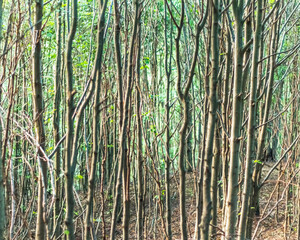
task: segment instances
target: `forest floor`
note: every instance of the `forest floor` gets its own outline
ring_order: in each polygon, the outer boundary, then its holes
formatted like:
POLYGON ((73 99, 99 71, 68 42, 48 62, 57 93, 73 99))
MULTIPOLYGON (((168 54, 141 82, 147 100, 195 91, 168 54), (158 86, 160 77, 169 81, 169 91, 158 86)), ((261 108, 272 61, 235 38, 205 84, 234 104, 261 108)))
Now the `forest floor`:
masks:
MULTIPOLYGON (((285 207, 286 195, 280 200, 284 188, 283 183, 278 193, 276 186, 278 174, 279 170, 275 170, 266 184, 261 188, 260 205, 260 216, 255 216, 252 233, 254 232, 258 224, 259 224, 255 239, 260 240, 271 240, 296 239, 297 226, 297 222, 289 222, 286 233, 287 238, 285 238, 284 230, 285 228, 285 207), (280 202, 277 207, 274 207, 278 201, 279 198, 280 202)), ((145 223, 145 230, 146 234, 145 239, 164 239, 164 233, 160 218, 159 204, 156 204, 158 197, 152 196, 156 200, 150 201, 148 200, 146 204, 146 213, 147 217, 145 223)), ((187 173, 186 178, 186 182, 187 186, 186 195, 187 224, 189 239, 193 239, 195 227, 196 209, 196 202, 194 194, 194 177, 193 173, 187 173)), ((173 239, 180 239, 180 216, 178 188, 179 179, 172 178, 171 185, 172 225, 172 229, 173 239)), ((136 239, 135 233, 136 223, 136 212, 134 199, 131 199, 130 234, 130 239, 136 239)), ((106 225, 106 235, 109 235, 110 231, 110 215, 111 209, 105 209, 106 225)), ((116 239, 122 239, 122 225, 120 220, 117 224, 116 235, 116 239)), ((273 164, 274 163, 268 163, 263 167, 262 178, 267 174, 273 164)), ((219 226, 221 226, 221 222, 222 210, 219 210, 219 226)), ((221 237, 222 233, 219 229, 217 235, 221 237)), ((158 191, 153 189, 154 194, 158 191)), ((134 191, 133 186, 130 191, 134 191)), ((111 207, 113 205, 107 204, 111 207)), ((99 230, 101 228, 99 223, 99 230)))
MULTIPOLYGON (((286 188, 286 184, 284 180, 280 181, 279 190, 278 189, 278 182, 277 180, 280 173, 281 172, 276 168, 266 183, 261 189, 260 204, 260 216, 256 217, 253 228, 253 232, 258 224, 260 224, 257 234, 255 239, 263 240, 270 240, 297 239, 297 221, 292 222, 290 217, 285 217, 286 212, 286 203, 291 194, 287 194, 286 188), (286 218, 289 221, 285 221, 286 218)), ((266 164, 263 168, 262 175, 263 179, 269 171, 271 167, 274 163, 271 162, 266 164)), ((288 215, 290 216, 293 214, 292 212, 294 208, 292 206, 296 204, 289 201, 288 206, 290 207, 288 215)))

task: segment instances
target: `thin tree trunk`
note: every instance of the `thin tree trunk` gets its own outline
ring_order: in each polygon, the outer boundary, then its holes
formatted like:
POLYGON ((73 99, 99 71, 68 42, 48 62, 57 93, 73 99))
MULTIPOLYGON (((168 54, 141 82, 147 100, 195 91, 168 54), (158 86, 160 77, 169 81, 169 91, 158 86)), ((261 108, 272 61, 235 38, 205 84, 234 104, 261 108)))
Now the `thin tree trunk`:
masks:
POLYGON ((205 15, 197 24, 196 27, 195 48, 194 50, 192 62, 190 67, 186 84, 183 91, 181 85, 182 81, 180 61, 180 38, 183 27, 184 22, 185 6, 183 0, 181 2, 181 16, 179 25, 176 24, 178 32, 175 40, 176 54, 177 80, 176 86, 177 90, 177 93, 179 97, 183 112, 183 120, 179 131, 180 135, 179 146, 179 164, 180 182, 179 186, 180 194, 180 219, 181 235, 181 239, 185 240, 188 238, 187 233, 186 213, 185 204, 186 200, 185 191, 185 165, 184 158, 185 156, 186 134, 190 115, 188 113, 189 108, 188 101, 188 96, 192 83, 197 60, 199 48, 199 39, 200 33, 203 28, 206 21, 207 11, 205 15))
POLYGON ((130 204, 129 192, 130 188, 130 160, 128 159, 127 148, 127 130, 129 119, 129 107, 131 95, 132 86, 133 70, 133 60, 134 46, 136 41, 137 29, 139 14, 139 1, 135 0, 133 3, 135 11, 134 16, 133 26, 131 40, 129 48, 129 53, 127 73, 127 82, 125 98, 123 104, 121 92, 122 85, 121 68, 121 59, 119 37, 119 14, 117 2, 116 0, 114 1, 115 13, 115 32, 116 56, 118 72, 118 83, 119 93, 120 113, 122 109, 120 121, 122 122, 120 128, 119 144, 120 150, 119 165, 114 203, 111 230, 111 234, 110 239, 114 239, 115 235, 115 229, 117 214, 117 207, 119 202, 121 191, 121 184, 122 180, 121 177, 123 174, 123 238, 124 240, 128 239, 129 235, 130 204))
MULTIPOLYGON (((199 151, 198 170, 198 180, 197 185, 198 189, 196 201, 196 211, 195 236, 194 234, 195 239, 200 240, 200 234, 201 236, 200 229, 201 220, 203 209, 203 186, 204 172, 203 168, 204 164, 204 159, 206 142, 205 141, 207 134, 208 109, 208 105, 209 83, 209 68, 211 44, 211 28, 208 28, 206 48, 206 55, 205 59, 206 59, 205 67, 204 86, 204 98, 203 111, 202 122, 203 128, 202 141, 200 145, 199 143, 199 151)), ((208 8, 207 6, 207 14, 208 12, 209 6, 208 8)), ((199 64, 197 68, 200 68, 199 64)), ((200 139, 200 133, 199 135, 199 141, 200 139)))
POLYGON ((255 156, 253 156, 254 149, 255 131, 257 100, 257 83, 259 52, 260 41, 262 26, 261 22, 262 16, 262 0, 258 0, 257 9, 258 9, 256 17, 256 27, 254 35, 254 42, 252 60, 252 64, 250 88, 249 110, 248 127, 247 133, 248 137, 246 157, 245 178, 244 183, 242 205, 241 214, 238 233, 238 239, 243 240, 246 236, 246 227, 249 205, 249 198, 251 190, 251 178, 253 161, 255 156))
POLYGON ((213 151, 212 173, 211 180, 211 194, 212 204, 211 219, 211 223, 209 232, 210 236, 210 239, 216 239, 217 226, 218 208, 218 178, 219 174, 220 158, 221 154, 220 143, 220 137, 219 128, 215 127, 215 133, 213 151))
POLYGON ((136 164, 138 185, 137 210, 138 208, 137 215, 137 238, 141 240, 143 239, 143 206, 144 202, 143 195, 144 186, 143 179, 143 156, 142 133, 142 122, 141 118, 142 114, 141 110, 142 108, 141 101, 141 97, 140 74, 140 67, 141 45, 141 22, 139 17, 138 22, 138 26, 137 47, 136 70, 136 106, 135 112, 136 110, 137 126, 137 160, 136 164))
POLYGON ((222 116, 224 123, 224 125, 225 129, 223 129, 222 134, 222 172, 223 198, 223 202, 222 200, 223 207, 222 211, 223 217, 225 216, 226 202, 228 187, 228 160, 229 144, 229 140, 227 134, 229 130, 228 112, 228 108, 229 102, 228 100, 230 79, 231 63, 232 63, 231 48, 232 46, 229 26, 227 25, 226 29, 227 39, 226 47, 227 51, 226 56, 226 69, 224 82, 223 87, 222 116))
POLYGON ((140 16, 139 15, 139 2, 140 1, 136 0, 133 2, 134 8, 133 33, 132 33, 129 51, 128 63, 127 74, 127 85, 124 106, 124 117, 120 134, 120 159, 123 163, 123 239, 126 240, 129 238, 129 231, 130 209, 130 162, 127 146, 129 143, 127 135, 127 129, 129 122, 129 114, 130 108, 129 104, 130 104, 132 85, 133 75, 133 61, 134 49, 137 37, 137 28, 140 16))
MULTIPOLYGON (((172 238, 171 220, 171 216, 170 181, 170 126, 170 103, 169 105, 170 97, 170 85, 171 67, 172 45, 172 40, 170 42, 170 50, 168 50, 167 25, 167 7, 165 1, 164 6, 164 24, 165 30, 164 28, 165 51, 164 62, 165 66, 166 84, 166 93, 165 116, 165 122, 167 126, 165 136, 166 155, 165 158, 165 191, 166 201, 165 205, 166 219, 166 226, 168 239, 171 240, 172 238), (169 58, 167 57, 169 53, 169 58)), ((172 22, 171 23, 171 28, 170 39, 172 39, 172 22)))
MULTIPOLYGON (((118 96, 119 118, 119 130, 120 132, 122 127, 123 121, 123 85, 122 70, 121 57, 120 34, 120 14, 118 6, 118 1, 114 0, 114 12, 115 16, 114 21, 115 26, 114 29, 115 59, 117 66, 117 78, 118 96)), ((116 182, 114 198, 113 210, 111 223, 110 240, 114 240, 115 238, 115 231, 118 211, 118 207, 120 203, 121 193, 122 175, 123 163, 122 161, 118 161, 118 169, 116 177, 116 182)), ((121 142, 118 143, 121 144, 121 142)), ((114 155, 117 156, 117 154, 114 155)))
MULTIPOLYGON (((4 178, 4 160, 2 157, 2 134, 3 132, 2 125, 0 122, 0 239, 4 239, 5 237, 6 226, 5 207, 5 199, 4 178)), ((2 41, 2 26, 3 0, 0 0, 0 44, 2 41)), ((0 102, 2 102, 2 84, 0 84, 0 102)), ((2 77, 4 76, 1 76, 1 83, 2 81, 2 77)))
POLYGON ((2 21, 3 17, 2 19, 3 15, 3 0, 0 0, 0 44, 2 41, 2 25, 3 23, 2 21))
POLYGON ((42 75, 41 70, 42 70, 41 55, 41 33, 43 13, 43 0, 38 0, 40 1, 35 1, 35 14, 33 34, 32 38, 33 44, 33 55, 32 74, 33 78, 32 81, 34 109, 34 119, 35 129, 37 141, 40 146, 38 150, 39 173, 38 188, 38 209, 37 214, 36 235, 36 239, 43 240, 47 238, 47 230, 46 207, 46 201, 47 201, 45 193, 47 189, 47 162, 44 158, 43 154, 41 150, 45 150, 45 133, 43 119, 43 113, 44 109, 43 102, 42 75))
MULTIPOLYGON (((5 201, 5 197, 4 178, 4 167, 5 165, 2 148, 3 144, 3 140, 2 136, 3 132, 2 123, 0 123, 0 239, 4 239, 6 236, 6 217, 5 210, 6 212, 5 201)), ((2 41, 2 26, 3 0, 0 0, 0 45, 2 41)), ((2 84, 5 74, 5 69, 4 64, 2 65, 3 69, 1 73, 2 75, 0 79, 0 102, 2 102, 2 84)), ((3 59, 3 63, 4 63, 4 58, 3 59)))
POLYGON ((74 199, 73 189, 74 179, 74 171, 72 167, 72 147, 74 139, 74 129, 72 116, 74 111, 74 101, 73 82, 73 77, 72 54, 72 48, 73 42, 77 28, 78 14, 77 0, 72 0, 72 23, 70 31, 68 37, 66 49, 66 99, 67 103, 66 110, 66 124, 67 128, 66 132, 65 153, 65 169, 64 167, 66 181, 65 185, 66 203, 65 228, 64 232, 67 240, 71 240, 75 239, 74 232, 74 225, 73 221, 75 200, 74 199))
POLYGON ((99 114, 100 116, 99 110, 100 90, 102 74, 102 67, 101 69, 103 50, 104 40, 104 33, 105 27, 104 29, 105 19, 105 12, 107 4, 107 0, 99 0, 99 17, 98 15, 97 49, 94 64, 93 75, 92 77, 95 82, 95 92, 93 108, 92 137, 93 146, 92 147, 92 158, 90 168, 90 173, 88 181, 88 193, 87 210, 85 218, 85 239, 87 240, 91 239, 93 230, 92 225, 91 219, 93 219, 93 200, 95 184, 96 165, 99 158, 98 154, 99 152, 98 142, 99 120, 99 114))
POLYGON ((243 104, 243 68, 243 7, 243 0, 234 0, 232 3, 233 11, 235 19, 235 37, 234 58, 235 59, 234 68, 233 100, 232 121, 231 135, 230 144, 230 164, 228 184, 228 190, 226 203, 225 224, 225 239, 235 239, 235 230, 237 218, 238 187, 239 165, 239 156, 241 137, 241 132, 243 104))
POLYGON ((181 77, 180 54, 180 39, 183 26, 184 22, 184 1, 182 0, 181 3, 181 16, 180 23, 177 30, 178 30, 177 36, 175 40, 176 54, 177 79, 177 92, 179 96, 180 102, 183 109, 183 119, 181 127, 179 133, 180 133, 179 148, 179 160, 178 160, 180 179, 179 193, 180 199, 179 201, 180 205, 180 216, 181 238, 182 240, 186 240, 188 236, 187 235, 187 230, 185 202, 186 201, 185 197, 185 167, 184 160, 185 150, 184 152, 186 140, 185 139, 188 120, 187 113, 188 115, 188 109, 187 102, 183 95, 181 87, 181 81, 182 81, 181 77))
POLYGON ((213 153, 213 147, 215 128, 216 116, 217 104, 217 100, 216 95, 218 78, 219 66, 219 43, 218 45, 219 37, 218 35, 219 31, 219 27, 218 23, 219 19, 219 0, 214 0, 211 6, 210 4, 212 22, 211 23, 211 45, 212 67, 212 72, 211 77, 209 81, 209 91, 208 95, 209 111, 208 118, 207 135, 205 147, 204 164, 203 197, 203 212, 201 222, 201 239, 206 240, 210 239, 209 232, 209 226, 211 215, 211 209, 212 205, 211 198, 211 172, 213 153))
MULTIPOLYGON (((273 88, 276 59, 277 43, 278 43, 277 38, 277 28, 278 20, 277 20, 279 8, 278 7, 274 16, 274 23, 272 27, 270 43, 270 60, 269 69, 270 67, 268 78, 268 85, 266 97, 264 107, 264 109, 260 109, 263 111, 262 116, 262 123, 266 123, 269 117, 269 113, 271 104, 273 88)), ((259 162, 255 164, 254 169, 252 176, 252 182, 253 186, 252 193, 250 201, 251 201, 251 206, 249 214, 248 226, 247 228, 249 229, 247 237, 251 237, 251 232, 253 220, 254 215, 256 211, 259 211, 259 190, 260 186, 259 185, 262 165, 259 162)), ((256 159, 260 161, 264 158, 263 150, 265 143, 265 136, 267 128, 267 124, 264 124, 261 128, 259 133, 256 156, 256 159)))
MULTIPOLYGON (((58 11, 56 14, 57 27, 56 28, 56 40, 57 44, 56 53, 56 60, 55 77, 54 88, 55 94, 54 99, 53 122, 53 129, 54 145, 56 146, 60 139, 59 129, 60 123, 60 106, 61 84, 61 45, 62 47, 61 40, 61 3, 60 3, 58 11)), ((54 236, 56 240, 61 233, 61 228, 60 226, 61 220, 59 216, 60 211, 61 195, 60 196, 61 190, 61 182, 60 178, 61 168, 60 145, 55 154, 54 169, 55 189, 55 193, 56 197, 54 206, 53 217, 54 236)))

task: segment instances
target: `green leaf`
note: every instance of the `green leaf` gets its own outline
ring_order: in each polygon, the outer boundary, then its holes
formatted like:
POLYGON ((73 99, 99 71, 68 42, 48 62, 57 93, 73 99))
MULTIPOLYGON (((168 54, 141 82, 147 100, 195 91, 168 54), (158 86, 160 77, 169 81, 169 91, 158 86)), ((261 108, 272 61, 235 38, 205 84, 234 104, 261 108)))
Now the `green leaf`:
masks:
POLYGON ((259 160, 254 160, 254 163, 262 164, 263 163, 259 160))
POLYGON ((77 179, 83 179, 83 176, 79 174, 79 175, 76 176, 77 179))
POLYGON ((69 235, 70 232, 67 230, 66 230, 63 232, 67 235, 69 235))
POLYGON ((274 4, 275 0, 269 0, 269 2, 272 6, 274 4))

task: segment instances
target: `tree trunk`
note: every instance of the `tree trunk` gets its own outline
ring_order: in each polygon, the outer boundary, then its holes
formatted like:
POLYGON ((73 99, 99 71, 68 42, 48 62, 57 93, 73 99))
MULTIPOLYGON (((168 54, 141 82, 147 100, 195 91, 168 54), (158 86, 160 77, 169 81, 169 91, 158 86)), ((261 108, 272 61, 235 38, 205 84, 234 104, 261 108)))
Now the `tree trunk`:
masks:
POLYGON ((219 0, 214 0, 210 6, 211 14, 211 40, 212 72, 211 77, 209 81, 208 97, 209 109, 207 131, 207 136, 205 146, 204 162, 204 166, 203 193, 203 211, 201 223, 201 239, 206 240, 210 239, 209 232, 209 226, 211 215, 211 209, 212 205, 211 198, 211 172, 213 153, 213 147, 215 127, 216 117, 217 104, 217 100, 216 95, 218 78, 219 66, 219 43, 218 45, 219 37, 218 35, 219 31, 219 27, 218 23, 219 19, 219 0))
MULTIPOLYGON (((263 113, 262 113, 262 124, 267 122, 269 115, 270 108, 271 104, 273 87, 275 68, 276 60, 276 55, 278 39, 277 38, 277 25, 278 21, 276 20, 278 16, 279 9, 277 8, 276 12, 274 15, 274 22, 272 28, 270 47, 270 60, 268 80, 268 85, 266 97, 264 107, 264 109, 261 109, 263 113)), ((259 203, 258 205, 259 199, 259 190, 260 186, 259 185, 262 165, 259 162, 255 164, 254 169, 252 176, 252 182, 253 186, 251 198, 250 199, 251 203, 251 207, 249 213, 248 229, 249 229, 247 237, 251 237, 251 232, 253 220, 254 215, 257 210, 258 212, 259 203)), ((265 143, 265 137, 267 126, 265 123, 261 128, 259 133, 256 156, 256 159, 260 161, 263 159, 263 151, 265 143)))
MULTIPOLYGON (((166 226, 168 239, 171 240, 172 238, 171 220, 171 216, 170 181, 170 126, 170 103, 169 105, 170 97, 170 85, 171 67, 172 45, 173 47, 172 40, 170 42, 170 51, 168 47, 167 26, 167 7, 165 1, 164 6, 164 39, 165 51, 164 62, 165 66, 166 84, 166 92, 165 115, 165 124, 167 125, 166 129, 165 142, 166 151, 165 162, 165 192, 166 200, 165 198, 166 226), (167 57, 169 53, 169 58, 167 57)), ((170 22, 171 28, 170 39, 172 39, 173 32, 172 29, 172 22, 170 22)))
POLYGON ((38 154, 39 175, 38 186, 38 209, 37 214, 36 235, 36 239, 41 240, 46 239, 47 235, 47 230, 46 207, 47 201, 46 197, 47 183, 47 163, 42 152, 45 148, 45 133, 43 119, 43 113, 44 109, 43 102, 42 76, 41 51, 41 33, 43 13, 43 0, 38 0, 40 1, 35 1, 35 16, 34 21, 35 23, 33 33, 33 52, 32 77, 32 85, 34 109, 34 118, 35 130, 37 142, 41 147, 37 150, 38 154))
POLYGON ((92 156, 90 168, 90 174, 88 180, 88 193, 87 210, 85 218, 85 239, 88 240, 93 238, 93 231, 91 219, 93 219, 93 200, 95 184, 96 165, 99 159, 99 146, 98 142, 99 130, 99 117, 100 113, 99 110, 100 90, 102 74, 102 60, 104 40, 105 10, 106 10, 107 0, 103 1, 99 0, 99 11, 97 33, 97 49, 95 58, 94 63, 94 68, 92 74, 92 78, 95 83, 95 91, 93 107, 92 130, 92 140, 93 144, 92 149, 92 156))
POLYGON ((137 159, 136 165, 138 186, 137 195, 138 195, 137 200, 137 239, 143 240, 143 206, 144 202, 143 193, 144 188, 143 177, 143 156, 142 133, 142 121, 141 117, 142 115, 141 108, 142 110, 141 100, 141 96, 140 73, 140 67, 141 45, 141 22, 139 17, 138 22, 138 26, 137 47, 136 70, 136 110, 135 108, 137 123, 137 159))
MULTIPOLYGON (((6 226, 5 209, 5 199, 4 180, 4 163, 5 165, 4 160, 2 157, 2 134, 3 130, 2 128, 2 124, 0 124, 0 239, 4 239, 5 237, 6 226)), ((2 9, 3 4, 3 0, 0 0, 0 44, 2 41, 2 17, 3 7, 2 9)), ((0 102, 2 102, 2 84, 0 84, 0 102)), ((2 78, 1 81, 2 83, 2 78)))
POLYGON ((242 205, 241 214, 238 233, 238 239, 243 240, 246 236, 246 227, 249 205, 249 198, 251 190, 251 181, 252 167, 255 156, 253 156, 254 149, 255 131, 257 100, 257 80, 259 53, 260 40, 262 27, 261 21, 262 17, 262 0, 258 0, 257 9, 258 9, 256 17, 256 27, 254 35, 254 42, 252 60, 251 78, 250 87, 249 111, 247 135, 248 137, 246 157, 245 178, 244 183, 242 205))
MULTIPOLYGON (((114 33, 115 55, 115 59, 117 66, 117 78, 118 96, 119 118, 119 130, 120 132, 122 127, 123 121, 123 83, 122 72, 121 57, 120 34, 120 14, 117 0, 114 0, 114 12, 115 16, 114 21, 115 26, 114 33)), ((116 176, 116 182, 114 198, 113 210, 111 223, 110 240, 115 240, 115 231, 118 211, 120 202, 121 194, 122 175, 123 163, 120 159, 118 162, 118 168, 116 176)), ((121 143, 119 142, 119 148, 121 143)), ((117 154, 114 155, 117 156, 117 154)))
MULTIPOLYGON (((56 29, 56 40, 57 44, 56 53, 56 60, 55 77, 54 88, 55 94, 54 98, 53 121, 53 130, 54 144, 55 146, 59 143, 60 139, 59 128, 60 130, 60 106, 61 84, 61 44, 61 3, 60 3, 58 11, 56 14, 56 22, 57 26, 56 29)), ((61 232, 61 228, 60 224, 61 222, 61 218, 59 215, 60 211, 61 195, 60 196, 61 190, 61 181, 60 177, 61 169, 61 150, 59 145, 55 155, 54 165, 55 193, 56 198, 55 201, 53 215, 53 219, 54 235, 56 240, 60 236, 61 232)))
POLYGON ((129 54, 127 72, 127 81, 126 92, 124 102, 122 100, 121 90, 122 86, 121 67, 121 59, 119 41, 119 15, 117 1, 114 1, 115 13, 116 13, 115 24, 116 28, 115 32, 116 56, 118 72, 119 101, 120 105, 120 120, 122 123, 120 127, 119 144, 120 150, 119 165, 117 181, 116 188, 116 195, 115 195, 113 212, 111 230, 111 239, 114 239, 115 233, 115 228, 117 213, 117 207, 119 202, 121 190, 121 184, 122 180, 121 177, 123 174, 123 238, 124 240, 128 239, 129 235, 130 204, 129 192, 130 188, 130 160, 128 159, 127 148, 127 130, 129 119, 129 107, 131 95, 133 74, 133 60, 134 46, 136 41, 137 33, 137 27, 139 19, 139 13, 138 15, 139 5, 139 0, 134 0, 134 10, 135 8, 133 26, 131 40, 129 48, 129 54))
POLYGON ((65 231, 64 231, 67 240, 71 240, 75 239, 74 232, 74 225, 73 221, 75 200, 74 199, 73 189, 74 179, 74 175, 75 169, 72 168, 72 154, 73 156, 72 147, 74 141, 74 130, 73 121, 72 117, 74 112, 74 101, 73 82, 73 77, 72 54, 72 48, 73 42, 77 28, 78 13, 77 4, 77 0, 72 0, 72 23, 70 31, 68 37, 66 49, 66 98, 67 102, 66 111, 66 124, 67 128, 66 132, 65 153, 65 169, 64 167, 66 181, 65 184, 66 204, 65 227, 65 231))
POLYGON ((214 147, 213 154, 212 170, 211 183, 211 196, 212 202, 211 223, 209 232, 210 238, 211 239, 216 239, 217 226, 218 208, 218 183, 219 169, 221 152, 220 145, 220 137, 219 128, 215 127, 215 131, 214 144, 213 149, 214 147))
POLYGON ((235 229, 237 218, 238 187, 239 165, 239 156, 241 137, 241 131, 243 112, 243 84, 244 86, 243 77, 243 17, 243 0, 234 0, 232 4, 235 21, 235 34, 234 61, 235 59, 234 68, 233 100, 232 123, 230 145, 230 163, 228 185, 228 190, 226 203, 225 224, 225 239, 235 239, 235 229))
MULTIPOLYGON (((5 239, 6 235, 6 218, 5 214, 6 210, 5 201, 5 197, 4 178, 4 172, 5 164, 2 149, 3 144, 3 140, 2 136, 3 132, 2 124, 0 122, 0 239, 5 239)), ((2 19, 3 7, 2 9, 3 4, 3 0, 0 0, 0 45, 2 41, 2 19)), ((1 72, 2 75, 0 79, 1 83, 0 84, 0 102, 2 102, 2 80, 3 82, 5 72, 4 71, 5 67, 3 67, 3 72, 1 72)))
POLYGON ((231 52, 232 45, 229 26, 227 26, 226 29, 227 38, 226 47, 227 52, 226 55, 226 66, 225 77, 223 85, 222 118, 223 118, 224 124, 225 129, 223 129, 222 134, 222 185, 223 190, 222 213, 223 217, 225 217, 226 202, 228 187, 227 188, 228 178, 228 163, 229 141, 229 137, 227 134, 230 128, 229 127, 228 113, 229 97, 228 98, 229 93, 230 75, 232 59, 231 52))

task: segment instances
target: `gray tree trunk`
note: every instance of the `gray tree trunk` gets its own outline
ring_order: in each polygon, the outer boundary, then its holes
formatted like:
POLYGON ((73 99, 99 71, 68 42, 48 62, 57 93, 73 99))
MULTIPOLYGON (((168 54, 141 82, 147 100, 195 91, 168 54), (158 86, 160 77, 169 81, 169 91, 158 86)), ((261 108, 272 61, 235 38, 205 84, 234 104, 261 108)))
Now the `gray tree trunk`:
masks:
POLYGON ((209 232, 209 225, 211 218, 211 211, 212 207, 211 196, 211 173, 213 154, 213 149, 216 117, 217 103, 216 93, 217 95, 217 88, 219 68, 219 35, 218 37, 219 29, 219 0, 214 0, 210 6, 212 22, 211 23, 211 50, 212 64, 211 77, 209 81, 208 98, 209 108, 207 128, 207 136, 205 140, 204 168, 203 191, 203 210, 200 229, 201 229, 201 239, 206 240, 210 239, 209 232))
POLYGON ((239 156, 241 137, 241 129, 243 113, 243 97, 244 99, 243 88, 244 83, 243 80, 243 12, 244 4, 243 0, 233 0, 232 5, 235 21, 235 35, 234 58, 234 72, 233 95, 232 123, 230 145, 230 164, 228 180, 228 190, 226 202, 225 219, 224 217, 225 227, 225 239, 235 239, 235 230, 237 219, 238 211, 237 213, 238 191, 238 178, 240 169, 239 168, 239 156))
POLYGON ((253 161, 255 157, 253 154, 254 150, 255 131, 255 127, 257 107, 257 83, 259 52, 260 41, 262 26, 261 20, 262 18, 262 0, 258 0, 257 5, 257 9, 258 9, 256 17, 256 27, 254 35, 254 42, 252 59, 252 63, 250 88, 249 111, 248 123, 247 136, 248 140, 247 145, 246 159, 245 176, 243 192, 242 205, 241 214, 238 233, 238 239, 241 240, 245 239, 246 235, 246 227, 249 205, 249 198, 251 190, 251 178, 253 161))
POLYGON ((42 77, 41 68, 42 70, 41 55, 41 33, 43 13, 43 0, 38 0, 40 1, 35 1, 35 10, 33 36, 33 62, 32 66, 33 70, 32 77, 33 75, 32 84, 33 92, 34 114, 35 134, 36 132, 37 143, 41 146, 38 149, 38 162, 39 167, 38 194, 38 209, 37 214, 36 235, 36 239, 41 240, 46 239, 47 235, 46 203, 46 198, 47 194, 45 194, 47 187, 47 161, 44 160, 44 156, 42 152, 45 147, 45 133, 43 119, 43 113, 44 109, 43 102, 42 77))
POLYGON ((72 116, 74 111, 74 101, 73 82, 72 49, 73 42, 77 28, 78 13, 77 6, 77 0, 72 0, 72 23, 70 31, 68 37, 66 48, 66 102, 67 100, 66 109, 66 125, 67 129, 66 131, 65 154, 65 164, 64 168, 66 181, 65 182, 66 205, 65 226, 65 230, 64 232, 67 240, 71 240, 75 239, 74 234, 74 225, 73 221, 74 211, 74 207, 75 203, 73 191, 74 175, 75 169, 72 168, 73 153, 72 148, 74 140, 74 129, 72 116))
POLYGON ((98 154, 99 150, 98 138, 99 132, 99 117, 100 113, 99 110, 100 90, 102 74, 101 67, 103 51, 104 40, 105 20, 105 13, 107 2, 107 0, 103 1, 99 0, 99 9, 97 33, 97 47, 96 54, 94 62, 94 68, 92 72, 92 81, 95 81, 95 90, 93 110, 93 117, 92 128, 93 138, 92 142, 94 143, 92 147, 92 158, 91 162, 90 173, 88 181, 88 194, 87 209, 85 217, 85 240, 88 240, 93 238, 91 233, 93 232, 91 219, 93 219, 93 200, 95 184, 96 165, 99 158, 98 154))

